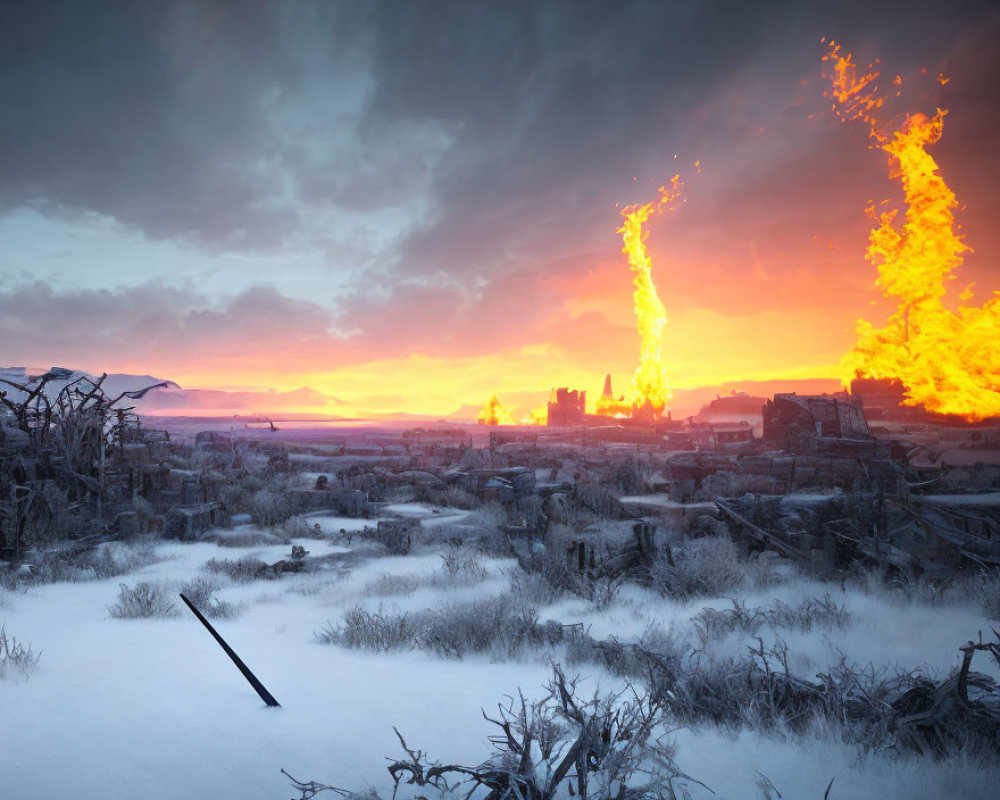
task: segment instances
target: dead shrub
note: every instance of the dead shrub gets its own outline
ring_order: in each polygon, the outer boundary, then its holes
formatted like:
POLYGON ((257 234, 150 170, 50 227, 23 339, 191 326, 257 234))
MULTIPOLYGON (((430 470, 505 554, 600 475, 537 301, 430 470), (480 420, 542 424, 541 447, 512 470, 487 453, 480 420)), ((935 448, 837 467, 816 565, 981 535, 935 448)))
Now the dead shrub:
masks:
POLYGON ((318 641, 327 644, 338 644, 351 649, 363 649, 378 653, 394 650, 412 648, 416 642, 419 625, 409 614, 385 612, 381 605, 376 612, 370 612, 359 606, 355 606, 344 614, 342 622, 336 626, 329 624, 317 634, 318 641))
POLYGON ((275 532, 286 542, 294 538, 317 538, 317 532, 314 526, 309 524, 307 520, 301 516, 293 516, 283 522, 275 528, 275 532))
POLYGON ((616 519, 624 516, 624 511, 620 502, 613 491, 608 487, 599 483, 591 482, 577 484, 573 497, 578 506, 599 517, 616 519))
POLYGON ((278 544, 287 544, 286 539, 272 532, 251 528, 247 530, 227 531, 217 534, 214 538, 215 543, 222 547, 242 548, 257 547, 278 544))
POLYGON ((567 558, 567 548, 571 540, 569 536, 561 530, 557 529, 552 531, 548 537, 544 550, 534 553, 529 557, 521 561, 523 569, 530 574, 537 576, 548 588, 546 593, 554 600, 567 593, 580 595, 582 575, 570 565, 567 558))
POLYGON ((316 635, 320 642, 376 652, 401 649, 420 649, 444 658, 459 659, 472 653, 486 653, 498 660, 509 660, 533 648, 561 639, 561 626, 539 626, 536 607, 509 594, 477 601, 451 604, 439 609, 427 609, 414 613, 390 612, 380 606, 374 613, 358 606, 346 612, 338 625, 329 624, 316 635))
POLYGON ((449 543, 441 555, 442 562, 441 571, 436 582, 449 586, 464 586, 473 585, 486 578, 487 570, 483 565, 478 553, 466 546, 449 543))
POLYGON ((703 537, 667 547, 663 555, 654 562, 650 570, 651 586, 661 594, 682 599, 690 599, 695 597, 725 595, 738 587, 744 581, 744 575, 735 545, 728 537, 703 537))
MULTIPOLYGON (((493 753, 476 767, 430 760, 425 751, 411 748, 397 729, 396 734, 405 755, 398 760, 390 759, 388 770, 394 782, 393 798, 403 785, 416 787, 415 797, 471 797, 481 788, 485 797, 530 800, 552 800, 565 796, 589 800, 675 800, 690 797, 690 788, 701 783, 679 771, 661 700, 648 693, 641 693, 629 685, 621 693, 581 697, 576 678, 568 679, 557 664, 541 699, 529 702, 520 691, 499 705, 494 717, 482 713, 497 730, 489 739, 493 753)), ((303 800, 328 791, 346 798, 356 798, 350 791, 314 782, 301 782, 286 773, 303 800)))
POLYGON ((264 488, 253 493, 250 497, 248 503, 248 511, 254 523, 261 527, 273 527, 287 520, 292 515, 292 506, 287 493, 284 489, 264 488))
POLYGON ((513 594, 537 605, 547 605, 555 602, 562 596, 562 592, 554 587, 541 572, 528 572, 518 566, 507 573, 511 588, 513 594))
POLYGON ((92 546, 83 546, 70 544, 45 551, 32 551, 26 554, 26 561, 33 564, 33 582, 77 582, 117 577, 137 571, 158 561, 153 542, 148 540, 141 541, 136 540, 128 542, 107 542, 92 546))
POLYGON ((739 600, 731 600, 731 606, 725 609, 705 608, 692 618, 693 627, 702 647, 737 632, 754 637, 762 626, 767 625, 773 629, 782 628, 804 632, 819 628, 827 630, 846 627, 851 621, 852 615, 843 604, 838 605, 828 592, 823 598, 808 598, 794 605, 775 600, 769 608, 752 607, 739 600))
POLYGON ((750 635, 755 635, 759 629, 766 621, 766 614, 758 607, 748 607, 746 603, 733 599, 730 608, 725 609, 707 608, 703 609, 692 618, 693 626, 703 649, 712 641, 722 639, 738 631, 750 635))
POLYGON ((849 624, 852 616, 843 604, 838 605, 828 592, 823 598, 808 598, 793 606, 776 600, 764 613, 765 620, 773 627, 781 627, 806 632, 818 628, 824 629, 843 628, 849 624))
POLYGON ((411 596, 421 585, 421 579, 412 575, 397 575, 382 573, 364 587, 364 595, 373 597, 411 596))
POLYGON ((277 525, 289 518, 293 511, 289 493, 290 487, 288 476, 273 473, 265 475, 249 475, 222 485, 219 491, 219 498, 231 514, 245 513, 250 515, 253 522, 260 527, 267 528, 277 525))
POLYGON ((15 677, 28 680, 36 669, 41 653, 34 653, 30 645, 26 645, 18 641, 13 637, 8 637, 4 626, 0 626, 0 680, 15 677))
POLYGON ((154 618, 176 617, 178 613, 165 588, 162 586, 145 582, 141 582, 130 588, 125 584, 120 584, 120 591, 117 601, 108 610, 111 617, 121 619, 154 618))
POLYGON ((198 576, 182 585, 180 591, 207 617, 219 619, 232 619, 239 615, 243 609, 242 605, 221 600, 214 595, 220 588, 218 583, 214 578, 207 576, 198 576))
POLYGON ((509 594, 468 603, 450 604, 435 612, 424 612, 421 619, 419 646, 441 657, 459 659, 470 653, 487 653, 498 660, 508 660, 532 648, 543 644, 543 635, 538 623, 537 609, 528 602, 509 594))
POLYGON ((221 559, 211 558, 203 565, 203 569, 214 573, 224 575, 237 583, 246 583, 256 580, 275 577, 274 573, 265 562, 252 556, 247 555, 237 559, 221 559))

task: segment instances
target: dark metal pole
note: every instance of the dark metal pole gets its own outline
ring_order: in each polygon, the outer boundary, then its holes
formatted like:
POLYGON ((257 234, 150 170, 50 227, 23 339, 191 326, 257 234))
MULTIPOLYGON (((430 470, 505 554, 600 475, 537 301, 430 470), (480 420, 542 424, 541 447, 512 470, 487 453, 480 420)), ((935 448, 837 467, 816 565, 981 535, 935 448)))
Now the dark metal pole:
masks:
POLYGON ((211 634, 237 667, 268 707, 280 707, 279 703, 269 692, 208 621, 182 592, 180 597, 199 620, 211 634))

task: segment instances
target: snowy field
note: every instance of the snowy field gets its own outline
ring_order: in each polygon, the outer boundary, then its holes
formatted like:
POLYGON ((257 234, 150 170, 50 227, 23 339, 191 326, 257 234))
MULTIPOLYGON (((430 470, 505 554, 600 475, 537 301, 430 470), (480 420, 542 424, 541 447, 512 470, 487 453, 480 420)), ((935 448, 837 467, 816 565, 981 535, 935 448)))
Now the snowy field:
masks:
MULTIPOLYGON (((363 521, 320 515, 312 518, 330 538, 297 540, 320 564, 316 571, 242 583, 222 579, 217 597, 242 609, 237 616, 213 623, 283 706, 268 710, 175 594, 181 585, 205 573, 208 560, 253 556, 269 563, 289 556, 290 544, 226 548, 214 543, 156 544, 156 563, 113 579, 42 585, 0 595, 0 620, 10 634, 42 654, 30 680, 0 680, 0 798, 32 800, 102 798, 227 798, 279 800, 296 795, 280 768, 299 778, 392 795, 385 758, 402 755, 392 727, 397 726, 410 744, 450 763, 480 764, 491 751, 486 738, 494 731, 481 715, 520 687, 528 697, 539 695, 560 652, 539 650, 513 662, 493 663, 487 655, 449 661, 416 651, 376 654, 319 642, 316 634, 354 607, 414 611, 507 592, 514 561, 481 557, 483 572, 475 583, 447 580, 439 552, 431 546, 401 557, 377 557, 356 542, 346 546, 334 534, 342 528, 355 531, 363 521), (141 581, 165 585, 177 603, 176 617, 116 620, 108 614, 121 585, 141 581)), ((831 798, 988 798, 1000 780, 1000 770, 957 759, 942 761, 864 755, 823 729, 810 736, 735 734, 701 726, 676 732, 678 765, 716 793, 693 787, 695 798, 760 798, 759 775, 763 773, 786 798, 820 798, 832 777, 831 798)), ((797 669, 808 675, 829 667, 842 653, 850 662, 927 666, 943 675, 959 663, 958 645, 992 624, 974 606, 918 604, 834 585, 797 581, 739 595, 747 603, 793 602, 829 592, 853 614, 843 629, 783 633, 797 669)), ((683 629, 702 608, 729 606, 727 597, 677 603, 637 587, 626 587, 601 611, 582 599, 562 599, 540 609, 540 617, 588 625, 592 637, 638 638, 652 624, 683 629)), ((616 688, 622 679, 587 666, 585 687, 616 688)), ((395 511, 441 524, 433 513, 402 506, 395 511)), ((747 647, 747 637, 734 634, 718 645, 736 650, 747 647)))

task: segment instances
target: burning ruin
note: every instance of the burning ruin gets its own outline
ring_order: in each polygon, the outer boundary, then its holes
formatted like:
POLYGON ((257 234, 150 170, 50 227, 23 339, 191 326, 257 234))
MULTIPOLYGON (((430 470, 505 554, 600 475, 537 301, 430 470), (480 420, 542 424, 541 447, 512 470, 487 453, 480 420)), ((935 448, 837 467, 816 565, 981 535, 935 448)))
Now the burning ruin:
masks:
POLYGON ((495 426, 500 425, 512 425, 516 424, 513 418, 495 394, 484 405, 477 418, 478 424, 495 426))
MULTIPOLYGON (((877 61, 861 73, 850 54, 842 55, 841 46, 831 41, 823 61, 828 62, 832 110, 845 122, 860 121, 868 126, 873 148, 882 150, 888 157, 891 177, 901 180, 906 205, 902 227, 897 222, 898 209, 877 211, 873 203, 866 211, 877 226, 871 230, 866 259, 878 269, 876 284, 886 297, 896 300, 898 306, 881 329, 862 319, 857 323, 858 343, 843 361, 845 385, 855 378, 897 380, 906 388, 905 404, 974 421, 1000 414, 1000 291, 981 306, 971 305, 971 286, 961 294, 956 312, 945 306, 946 285, 963 262, 963 254, 971 249, 957 232, 953 211, 959 205, 928 149, 942 138, 946 111, 938 108, 932 116, 920 112, 883 120, 886 97, 879 89, 877 61)), ((902 76, 896 76, 891 85, 901 87, 902 76)), ((948 80, 939 75, 942 86, 948 80)))
POLYGON ((630 416, 632 410, 631 406, 627 401, 624 394, 617 397, 613 394, 611 374, 607 374, 605 380, 602 393, 596 404, 596 414, 610 417, 625 418, 630 416))
POLYGON ((565 388, 554 389, 548 406, 547 425, 558 427, 581 425, 604 425, 611 418, 654 425, 670 418, 668 404, 672 396, 661 349, 661 335, 668 318, 652 277, 652 261, 645 246, 648 233, 644 226, 651 216, 673 209, 681 196, 682 183, 679 175, 674 175, 668 186, 660 186, 657 199, 643 205, 631 205, 622 210, 623 224, 618 230, 623 240, 622 252, 626 255, 633 274, 634 285, 633 300, 640 342, 639 363, 633 374, 631 384, 632 396, 613 394, 611 374, 606 375, 602 393, 597 401, 594 415, 587 415, 584 391, 571 391, 565 388))

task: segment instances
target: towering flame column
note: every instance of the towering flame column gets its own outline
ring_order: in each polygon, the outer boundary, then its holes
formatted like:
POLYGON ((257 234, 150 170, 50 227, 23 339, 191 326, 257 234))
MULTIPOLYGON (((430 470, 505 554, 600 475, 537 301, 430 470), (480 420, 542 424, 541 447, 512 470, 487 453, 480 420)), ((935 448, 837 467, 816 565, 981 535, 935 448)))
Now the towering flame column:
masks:
POLYGON ((634 276, 634 303, 640 342, 639 364, 633 375, 632 386, 635 394, 634 407, 647 408, 657 415, 662 414, 672 396, 663 362, 661 347, 662 331, 668 320, 665 309, 658 295, 651 273, 652 264, 647 252, 645 243, 648 233, 643 227, 650 216, 670 208, 680 196, 681 185, 678 174, 671 179, 670 187, 660 187, 658 200, 639 206, 628 206, 622 212, 624 223, 618 230, 623 236, 623 252, 627 257, 634 276))
MULTIPOLYGON (((898 226, 896 209, 877 213, 872 205, 867 211, 877 225, 871 232, 866 257, 878 270, 877 285, 886 297, 895 298, 898 306, 881 329, 862 319, 858 323, 858 343, 844 359, 846 384, 852 377, 897 378, 906 386, 909 405, 922 405, 931 411, 959 415, 971 420, 1000 414, 1000 291, 978 308, 967 304, 972 292, 962 296, 956 313, 945 306, 946 285, 970 248, 956 230, 953 210, 959 205, 927 148, 941 139, 946 111, 938 109, 932 117, 920 112, 883 122, 884 100, 878 86, 879 73, 870 64, 868 73, 859 71, 850 54, 842 55, 840 46, 831 41, 826 56, 833 111, 845 122, 860 121, 868 125, 873 145, 887 154, 891 177, 901 180, 905 205, 903 224, 898 226)), ((898 75, 891 85, 902 86, 898 75)), ((938 75, 941 85, 948 80, 938 75)))

